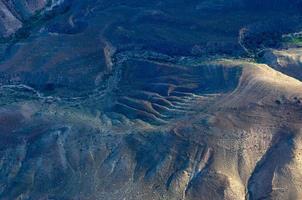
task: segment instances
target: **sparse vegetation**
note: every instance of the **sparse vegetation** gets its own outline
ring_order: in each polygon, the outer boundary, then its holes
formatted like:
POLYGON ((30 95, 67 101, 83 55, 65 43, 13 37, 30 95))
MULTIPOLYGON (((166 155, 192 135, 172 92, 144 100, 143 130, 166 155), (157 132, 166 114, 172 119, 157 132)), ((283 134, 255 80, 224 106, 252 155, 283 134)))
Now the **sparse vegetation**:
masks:
POLYGON ((300 34, 289 34, 285 36, 283 36, 283 43, 288 46, 302 46, 302 33, 298 33, 300 34))

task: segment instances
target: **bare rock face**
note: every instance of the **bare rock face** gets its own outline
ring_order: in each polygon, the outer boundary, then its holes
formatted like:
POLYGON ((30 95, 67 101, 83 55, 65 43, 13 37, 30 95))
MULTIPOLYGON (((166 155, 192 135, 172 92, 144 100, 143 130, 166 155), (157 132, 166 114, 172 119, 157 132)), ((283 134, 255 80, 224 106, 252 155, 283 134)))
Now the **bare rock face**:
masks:
POLYGON ((11 12, 7 6, 1 0, 0 4, 1 14, 1 19, 0 17, 1 23, 0 21, 1 27, 0 32, 2 37, 8 37, 14 33, 20 28, 22 27, 22 22, 12 13, 11 12))
POLYGON ((52 9, 59 6, 64 3, 64 0, 2 0, 0 3, 1 14, 0 19, 0 26, 2 27, 0 31, 0 37, 3 39, 13 37, 20 29, 24 28, 28 28, 27 26, 31 23, 42 17, 43 15, 47 15, 52 9))
POLYGON ((3 38, 0 44, 0 199, 34 200, 39 199, 130 200, 217 200, 302 199, 302 162, 301 158, 302 130, 301 48, 284 47, 282 35, 301 30, 301 12, 295 2, 269 0, 261 1, 238 0, 228 1, 186 1, 174 0, 154 1, 118 0, 110 1, 94 0, 46 1, 40 0, 18 1, 2 1, 0 3, 0 30, 3 38))

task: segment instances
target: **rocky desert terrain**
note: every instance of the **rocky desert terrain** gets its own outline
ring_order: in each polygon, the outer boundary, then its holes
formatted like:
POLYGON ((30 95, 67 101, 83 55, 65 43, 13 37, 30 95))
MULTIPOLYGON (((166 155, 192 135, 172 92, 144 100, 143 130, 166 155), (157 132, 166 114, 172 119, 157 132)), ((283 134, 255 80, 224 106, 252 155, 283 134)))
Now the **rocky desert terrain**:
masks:
POLYGON ((0 199, 7 200, 210 200, 302 200, 302 14, 302 0, 188 0, 156 0, 152 1, 140 0, 0 0, 0 199))

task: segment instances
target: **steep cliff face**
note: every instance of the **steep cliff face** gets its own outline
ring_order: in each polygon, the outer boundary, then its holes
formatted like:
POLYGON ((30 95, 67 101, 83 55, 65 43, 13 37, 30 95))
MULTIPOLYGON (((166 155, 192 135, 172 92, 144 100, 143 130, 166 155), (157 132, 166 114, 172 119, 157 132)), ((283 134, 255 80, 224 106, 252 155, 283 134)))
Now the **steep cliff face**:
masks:
POLYGON ((22 27, 22 23, 21 22, 10 10, 1 0, 0 4, 1 14, 1 19, 0 17, 1 23, 1 27, 0 32, 2 37, 8 37, 13 34, 20 28, 22 27))
POLYGON ((38 20, 38 19, 43 17, 43 15, 49 15, 52 9, 60 7, 66 1, 62 0, 2 0, 0 3, 1 16, 0 17, 0 23, 1 27, 0 32, 0 37, 4 40, 8 38, 13 37, 19 30, 23 28, 25 29, 30 28, 31 24, 38 20))
POLYGON ((298 199, 302 198, 301 171, 302 167, 301 152, 302 108, 301 53, 299 45, 284 42, 284 35, 301 31, 301 13, 298 6, 299 1, 273 0, 254 1, 244 0, 220 1, 186 1, 177 0, 153 1, 119 0, 109 1, 95 0, 45 1, 41 0, 15 1, 2 1, 0 3, 0 31, 2 35, 0 46, 0 199, 33 200, 37 199, 142 200, 217 200, 298 199))

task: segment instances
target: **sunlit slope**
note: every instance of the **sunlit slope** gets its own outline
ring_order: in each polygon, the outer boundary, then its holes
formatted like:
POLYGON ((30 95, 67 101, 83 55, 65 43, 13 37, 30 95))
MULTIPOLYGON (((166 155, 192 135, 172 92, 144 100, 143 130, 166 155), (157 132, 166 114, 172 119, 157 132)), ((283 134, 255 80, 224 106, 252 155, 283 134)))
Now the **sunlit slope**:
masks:
MULTIPOLYGON (((88 199, 119 199, 125 197, 133 199, 243 199, 247 196, 251 199, 257 199, 264 196, 275 198, 290 198, 294 195, 297 199, 301 193, 299 186, 301 161, 299 159, 299 149, 301 122, 301 82, 278 72, 265 65, 236 60, 220 60, 205 63, 196 69, 223 69, 223 77, 216 73, 215 81, 220 80, 222 85, 212 85, 216 95, 206 94, 201 87, 197 90, 190 89, 186 94, 181 96, 175 91, 168 94, 170 88, 150 92, 142 85, 140 94, 152 94, 153 98, 141 100, 142 96, 128 97, 120 96, 116 104, 130 107, 125 114, 124 109, 114 109, 115 115, 100 110, 101 115, 81 112, 76 109, 67 108, 59 104, 46 105, 40 101, 27 100, 11 106, 3 107, 1 113, 1 126, 5 131, 2 135, 2 166, 1 177, 10 177, 2 180, 6 184, 2 193, 2 199, 27 195, 31 198, 41 198, 46 196, 59 199, 80 197, 88 199), (222 89, 231 69, 241 71, 236 86, 229 90, 222 89), (166 105, 150 107, 156 97, 162 102, 167 102, 167 108, 163 109, 166 105), (191 109, 187 111, 188 106, 178 103, 185 100, 192 96, 190 103, 191 109), (168 114, 175 116, 162 121, 157 119, 168 114), (16 159, 6 160, 7 154, 16 159), (141 117, 138 112, 153 118, 141 117), (183 111, 182 115, 171 114, 183 111), (125 117, 113 118, 119 114, 125 117), (122 118, 129 123, 121 123, 122 118), (171 110, 167 109, 170 104, 171 110)), ((186 68, 172 67, 167 71, 171 80, 174 76, 171 69, 182 71, 186 68)), ((124 72, 130 77, 137 76, 138 70, 124 72)), ((153 70, 154 66, 150 65, 146 69, 153 70)), ((207 72, 199 77, 208 77, 207 72)), ((157 64, 159 68, 168 66, 157 64)), ((131 86, 131 90, 139 86, 131 86)))

